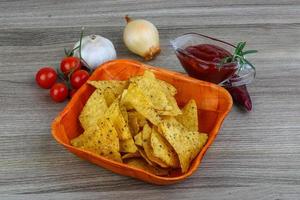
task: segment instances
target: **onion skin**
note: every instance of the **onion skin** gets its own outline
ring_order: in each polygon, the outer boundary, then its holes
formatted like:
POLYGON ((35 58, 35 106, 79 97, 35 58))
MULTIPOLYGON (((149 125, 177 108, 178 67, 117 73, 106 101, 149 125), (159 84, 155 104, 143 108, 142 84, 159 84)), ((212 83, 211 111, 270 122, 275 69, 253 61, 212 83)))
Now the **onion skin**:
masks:
POLYGON ((127 24, 124 30, 123 35, 123 40, 128 49, 132 52, 142 57, 146 60, 150 60, 160 53, 159 34, 157 29, 151 22, 142 19, 132 20, 127 16, 125 18, 127 22, 127 24))

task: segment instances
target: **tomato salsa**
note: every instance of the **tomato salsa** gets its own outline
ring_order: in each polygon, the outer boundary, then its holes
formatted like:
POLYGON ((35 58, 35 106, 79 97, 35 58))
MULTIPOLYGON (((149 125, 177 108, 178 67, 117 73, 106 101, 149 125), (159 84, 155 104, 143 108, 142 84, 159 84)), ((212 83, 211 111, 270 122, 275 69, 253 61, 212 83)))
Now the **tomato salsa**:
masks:
POLYGON ((212 82, 218 84, 229 78, 236 72, 237 68, 236 63, 228 63, 218 66, 222 59, 231 55, 231 53, 221 47, 211 44, 199 44, 197 45, 191 45, 184 48, 180 48, 176 49, 176 54, 187 73, 191 76, 198 79, 207 81, 212 82))

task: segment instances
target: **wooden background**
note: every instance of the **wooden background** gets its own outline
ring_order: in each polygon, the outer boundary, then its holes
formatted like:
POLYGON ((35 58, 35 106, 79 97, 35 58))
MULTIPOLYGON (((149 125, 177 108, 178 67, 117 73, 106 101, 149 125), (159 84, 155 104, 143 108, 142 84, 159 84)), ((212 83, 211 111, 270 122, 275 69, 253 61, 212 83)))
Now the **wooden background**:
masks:
POLYGON ((87 1, 33 0, 0 0, 0 7, 0 199, 222 199, 248 199, 265 200, 300 199, 300 55, 300 0, 236 0, 220 1, 216 0, 164 1, 153 0, 105 1, 91 0, 87 1), (46 65, 57 66, 63 55, 63 47, 71 47, 79 38, 81 27, 86 26, 86 34, 95 33, 100 34, 111 39, 115 45, 120 58, 140 59, 127 51, 122 41, 123 18, 127 13, 134 18, 145 18, 156 24, 160 32, 162 52, 156 59, 148 63, 174 70, 183 71, 170 46, 169 40, 181 34, 192 31, 210 35, 230 42, 247 41, 250 49, 256 49, 260 52, 250 58, 257 67, 257 80, 249 86, 255 110, 250 113, 244 113, 234 106, 215 142, 208 151, 198 171, 186 181, 172 186, 155 186, 115 174, 79 159, 56 143, 50 134, 50 124, 52 120, 65 105, 51 102, 48 92, 37 87, 34 81, 34 75, 39 68, 46 65))

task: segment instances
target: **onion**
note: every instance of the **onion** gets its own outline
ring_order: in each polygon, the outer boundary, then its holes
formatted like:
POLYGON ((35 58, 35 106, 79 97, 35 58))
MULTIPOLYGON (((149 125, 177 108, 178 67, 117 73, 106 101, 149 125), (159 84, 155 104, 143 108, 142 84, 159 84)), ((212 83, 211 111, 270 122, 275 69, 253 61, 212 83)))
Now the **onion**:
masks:
POLYGON ((87 64, 89 68, 94 69, 96 68, 103 63, 107 61, 112 60, 116 58, 116 51, 112 42, 106 38, 103 37, 99 35, 92 35, 88 36, 82 37, 81 44, 81 48, 80 48, 79 49, 80 44, 79 40, 74 46, 74 56, 80 58, 87 64), (81 55, 80 54, 80 49, 81 49, 81 55))
POLYGON ((123 37, 124 42, 128 49, 134 53, 141 56, 142 57, 146 60, 150 60, 154 58, 156 55, 160 53, 159 34, 157 29, 151 22, 142 19, 132 20, 127 16, 125 18, 127 22, 127 24, 124 30, 123 37))

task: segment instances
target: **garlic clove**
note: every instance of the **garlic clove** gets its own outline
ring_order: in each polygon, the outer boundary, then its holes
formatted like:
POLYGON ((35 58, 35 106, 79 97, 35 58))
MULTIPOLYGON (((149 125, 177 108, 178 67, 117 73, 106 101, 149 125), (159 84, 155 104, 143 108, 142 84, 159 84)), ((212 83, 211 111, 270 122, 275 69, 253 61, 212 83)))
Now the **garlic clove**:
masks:
MULTIPOLYGON (((103 37, 99 35, 89 35, 91 36, 86 36, 82 38, 81 51, 81 56, 83 60, 87 63, 88 67, 94 69, 96 68, 103 63, 116 58, 116 51, 112 42, 106 38, 103 37)), ((80 57, 79 50, 80 49, 76 49, 74 52, 74 56, 76 57, 80 57)), ((78 41, 74 46, 74 48, 78 47, 80 43, 80 41, 78 41)))
POLYGON ((125 28, 124 30, 123 37, 124 42, 128 49, 134 53, 141 56, 142 57, 146 60, 150 60, 160 53, 159 33, 158 32, 157 28, 150 22, 142 19, 132 20, 127 16, 125 17, 128 23, 125 28))

